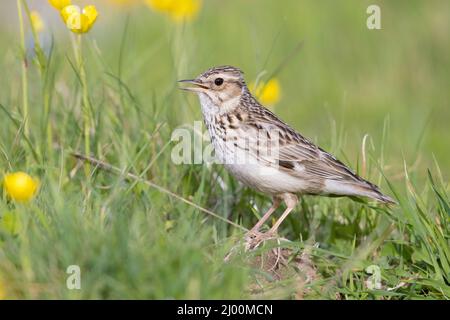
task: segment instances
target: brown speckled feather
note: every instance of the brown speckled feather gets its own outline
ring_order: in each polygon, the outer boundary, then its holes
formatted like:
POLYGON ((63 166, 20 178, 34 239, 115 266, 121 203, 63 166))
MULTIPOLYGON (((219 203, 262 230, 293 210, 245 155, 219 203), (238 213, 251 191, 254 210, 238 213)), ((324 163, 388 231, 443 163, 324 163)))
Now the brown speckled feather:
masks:
MULTIPOLYGON (((262 105, 248 92, 245 91, 241 99, 240 107, 235 109, 228 118, 235 119, 239 113, 239 117, 246 120, 240 122, 239 128, 245 131, 250 127, 260 131, 266 131, 266 137, 273 136, 274 131, 278 132, 278 142, 273 144, 278 148, 274 153, 279 156, 274 162, 279 165, 280 169, 300 178, 318 182, 326 180, 333 180, 345 184, 349 184, 367 191, 373 191, 375 197, 380 198, 381 201, 391 202, 391 199, 382 194, 378 187, 366 180, 362 178, 355 173, 344 164, 329 153, 317 146, 281 120, 273 113, 262 105)), ((275 163, 272 161, 268 161, 261 156, 260 161, 275 163)), ((260 132, 260 137, 265 135, 260 132)), ((254 149, 258 149, 257 145, 254 149)))
POLYGON ((249 92, 240 69, 230 66, 223 66, 209 69, 194 80, 186 80, 194 83, 198 88, 189 89, 198 93, 204 117, 216 154, 230 172, 241 182, 262 192, 274 195, 305 194, 328 194, 346 196, 367 196, 389 204, 395 201, 381 193, 378 187, 362 178, 333 156, 311 142, 259 103, 249 92))

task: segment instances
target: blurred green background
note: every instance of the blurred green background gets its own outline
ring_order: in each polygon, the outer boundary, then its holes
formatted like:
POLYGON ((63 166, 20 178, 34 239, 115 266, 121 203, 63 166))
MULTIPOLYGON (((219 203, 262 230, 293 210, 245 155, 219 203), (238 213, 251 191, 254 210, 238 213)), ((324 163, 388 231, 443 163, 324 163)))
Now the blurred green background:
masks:
MULTIPOLYGON (((380 262, 390 273, 382 279, 392 287, 405 279, 421 278, 439 281, 400 294, 412 298, 432 293, 439 297, 443 277, 432 260, 449 241, 425 249, 426 237, 414 223, 408 222, 421 204, 415 193, 412 200, 404 167, 423 200, 423 211, 429 211, 432 222, 439 210, 426 194, 432 189, 426 185, 428 168, 434 173, 441 169, 439 177, 445 193, 450 169, 449 129, 450 109, 450 2, 445 0, 419 1, 334 1, 204 0, 195 18, 180 24, 142 1, 104 1, 72 1, 80 5, 95 3, 100 15, 91 31, 83 36, 84 58, 95 126, 92 133, 91 152, 119 167, 142 175, 223 216, 249 227, 256 221, 255 215, 269 205, 268 199, 243 189, 219 167, 176 165, 170 161, 170 135, 175 128, 202 118, 197 98, 177 90, 177 80, 194 77, 212 66, 230 64, 243 69, 248 84, 261 76, 264 82, 285 61, 285 65, 276 76, 281 86, 281 99, 271 108, 292 126, 355 169, 361 168, 363 136, 369 135, 367 149, 370 165, 366 177, 382 184, 382 189, 391 194, 391 190, 380 176, 380 170, 410 204, 382 214, 344 199, 308 199, 281 232, 295 240, 312 239, 329 251, 316 254, 322 277, 316 288, 332 286, 331 292, 321 293, 312 287, 311 298, 366 298, 363 266, 380 262), (360 244, 380 236, 391 221, 396 227, 387 245, 369 252, 351 275, 336 284, 334 274, 346 264, 327 255, 351 257, 360 244), (375 3, 381 7, 381 30, 368 30, 366 7, 375 3), (231 188, 222 190, 215 182, 217 172, 231 188), (299 52, 288 58, 300 41, 304 44, 299 52), (412 258, 412 252, 421 248, 427 252, 412 258), (406 260, 391 262, 392 257, 406 260)), ((28 172, 43 181, 37 200, 28 206, 14 204, 4 195, 0 204, 0 281, 10 298, 225 298, 257 297, 246 291, 253 271, 239 263, 223 264, 222 259, 235 233, 218 221, 210 221, 193 208, 146 186, 126 183, 118 177, 95 169, 88 180, 69 152, 76 150, 83 152, 82 93, 73 62, 72 34, 62 22, 57 11, 44 0, 29 0, 28 5, 42 16, 46 28, 39 35, 43 49, 52 52, 45 75, 41 75, 32 49, 33 41, 28 24, 25 31, 29 88, 29 136, 23 136, 21 71, 22 63, 16 1, 3 1, 0 5, 0 105, 0 174, 20 170, 28 172), (66 265, 78 263, 86 273, 82 292, 68 292, 64 286, 66 265), (17 226, 4 225, 7 212, 17 226)), ((284 283, 264 297, 292 297, 292 287, 284 283)), ((448 237, 448 220, 444 220, 442 233, 448 237)))
MULTIPOLYGON (((144 4, 113 6, 114 2, 96 1, 100 15, 93 29, 87 36, 101 53, 104 64, 116 72, 124 28, 128 25, 122 57, 122 80, 131 85, 134 93, 141 99, 144 108, 150 109, 148 101, 170 99, 164 111, 170 116, 177 114, 173 125, 189 122, 201 116, 195 99, 190 100, 190 106, 186 107, 183 94, 175 90, 177 79, 192 77, 215 65, 232 64, 244 70, 247 82, 253 81, 260 72, 265 71, 269 74, 288 56, 299 41, 304 41, 304 46, 279 74, 283 97, 276 107, 276 112, 301 132, 326 147, 331 145, 336 132, 345 136, 345 153, 354 161, 364 135, 369 134, 373 139, 375 148, 380 149, 383 122, 388 121, 389 133, 385 146, 385 159, 390 167, 386 173, 394 175, 402 170, 403 159, 421 175, 435 155, 445 174, 450 170, 450 154, 448 146, 449 93, 450 43, 448 39, 450 24, 448 17, 450 5, 447 1, 377 1, 381 9, 382 30, 368 30, 366 26, 366 10, 372 1, 251 1, 221 1, 209 0, 204 2, 196 19, 184 25, 172 23, 166 16, 153 12, 144 4)), ((16 96, 20 86, 20 76, 17 55, 18 28, 14 0, 2 4, 2 24, 0 56, 3 68, 1 81, 3 103, 16 96)), ((60 70, 56 76, 56 90, 71 80, 66 77, 72 71, 63 56, 71 54, 69 36, 55 10, 43 1, 30 1, 30 6, 39 10, 49 25, 47 31, 55 36, 56 59, 60 70)), ((100 61, 89 60, 89 81, 94 84, 105 75, 100 61)))

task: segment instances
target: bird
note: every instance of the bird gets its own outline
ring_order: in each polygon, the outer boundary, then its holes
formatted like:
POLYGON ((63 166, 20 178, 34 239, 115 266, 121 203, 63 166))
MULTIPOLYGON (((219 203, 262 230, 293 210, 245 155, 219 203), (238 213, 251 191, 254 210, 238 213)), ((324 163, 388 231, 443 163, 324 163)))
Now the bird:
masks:
POLYGON ((227 65, 210 68, 194 79, 180 80, 182 90, 196 93, 199 99, 203 116, 217 160, 239 181, 247 186, 272 197, 272 205, 256 224, 247 233, 249 239, 261 239, 274 236, 282 222, 297 205, 301 195, 368 197, 384 204, 396 204, 395 200, 381 192, 379 187, 361 177, 334 156, 318 146, 302 135, 264 106, 252 95, 245 82, 243 72, 237 67, 227 65), (258 231, 278 208, 284 200, 286 208, 279 218, 265 235, 258 231))

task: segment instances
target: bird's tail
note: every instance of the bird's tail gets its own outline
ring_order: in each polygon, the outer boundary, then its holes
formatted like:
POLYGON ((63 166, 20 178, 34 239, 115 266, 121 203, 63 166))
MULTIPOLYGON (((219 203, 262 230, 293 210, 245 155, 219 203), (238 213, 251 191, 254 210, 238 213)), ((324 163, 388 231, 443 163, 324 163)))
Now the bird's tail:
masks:
POLYGON ((366 180, 363 180, 364 184, 360 184, 360 188, 362 189, 361 195, 363 195, 371 198, 383 203, 388 204, 398 204, 395 200, 388 196, 384 194, 380 191, 379 187, 372 183, 366 180))

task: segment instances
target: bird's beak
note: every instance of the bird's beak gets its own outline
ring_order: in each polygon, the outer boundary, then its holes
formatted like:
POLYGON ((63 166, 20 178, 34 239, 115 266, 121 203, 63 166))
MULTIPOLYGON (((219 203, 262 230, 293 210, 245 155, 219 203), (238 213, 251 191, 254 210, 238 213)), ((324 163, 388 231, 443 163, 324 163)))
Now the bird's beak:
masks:
POLYGON ((180 87, 181 90, 189 91, 194 92, 203 92, 209 88, 205 85, 199 80, 195 79, 188 79, 186 80, 180 80, 177 82, 182 83, 187 83, 192 85, 194 86, 186 87, 180 87))

